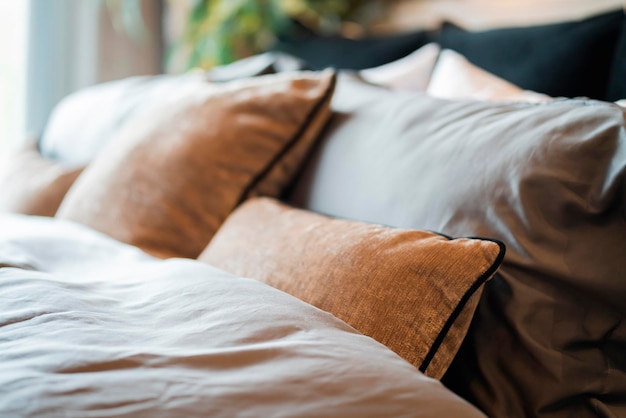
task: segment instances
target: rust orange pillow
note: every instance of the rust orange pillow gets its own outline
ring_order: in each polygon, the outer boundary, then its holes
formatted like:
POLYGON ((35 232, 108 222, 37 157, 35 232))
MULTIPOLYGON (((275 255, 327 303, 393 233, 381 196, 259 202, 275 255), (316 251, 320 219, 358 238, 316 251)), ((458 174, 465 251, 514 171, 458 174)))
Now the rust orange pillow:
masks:
POLYGON ((169 94, 149 109, 135 113, 122 129, 83 173, 64 200, 57 216, 84 224, 159 257, 197 257, 223 221, 236 206, 248 197, 257 195, 278 196, 289 183, 330 115, 329 103, 334 89, 335 75, 331 70, 319 73, 307 72, 272 75, 217 85, 204 82, 186 83, 176 95, 169 94))
POLYGON ((0 163, 0 188, 2 196, 0 200, 0 212, 16 213, 41 216, 54 216, 68 190, 81 172, 83 168, 73 168, 67 167, 55 161, 45 158, 40 154, 35 140, 31 140, 3 157, 4 163, 0 163))
POLYGON ((432 232, 398 229, 346 220, 333 219, 307 211, 289 207, 273 199, 259 198, 247 201, 229 217, 199 258, 204 262, 238 275, 255 278, 333 314, 363 333, 386 345, 430 377, 441 378, 452 361, 465 336, 485 283, 498 269, 504 254, 504 246, 499 242, 483 239, 468 238, 452 239, 432 232))

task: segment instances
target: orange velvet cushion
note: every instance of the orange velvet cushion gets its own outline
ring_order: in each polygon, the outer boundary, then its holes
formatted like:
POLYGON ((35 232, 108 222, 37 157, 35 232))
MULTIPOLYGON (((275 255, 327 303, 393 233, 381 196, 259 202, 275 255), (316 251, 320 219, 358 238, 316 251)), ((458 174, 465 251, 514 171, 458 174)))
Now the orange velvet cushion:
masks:
POLYGON ((246 202, 230 216, 201 255, 200 260, 235 274, 258 279, 333 314, 363 333, 386 345, 430 377, 441 378, 453 359, 467 331, 485 282, 491 278, 502 260, 504 248, 499 242, 479 239, 451 239, 431 232, 397 229, 352 221, 334 219, 286 206, 272 199, 258 198, 246 202))
POLYGON ((63 198, 82 170, 82 168, 68 168, 52 160, 45 158, 39 153, 36 142, 32 140, 16 150, 10 152, 2 158, 0 174, 0 188, 2 197, 0 199, 0 212, 6 212, 42 216, 54 216, 63 198))
POLYGON ((77 221, 160 257, 197 257, 223 221, 236 206, 248 196, 260 195, 277 196, 290 181, 330 115, 329 102, 334 89, 335 77, 332 70, 320 73, 286 73, 219 85, 199 81, 185 84, 177 95, 163 97, 155 106, 133 115, 131 119, 84 172, 69 192, 58 213, 59 217, 77 221))

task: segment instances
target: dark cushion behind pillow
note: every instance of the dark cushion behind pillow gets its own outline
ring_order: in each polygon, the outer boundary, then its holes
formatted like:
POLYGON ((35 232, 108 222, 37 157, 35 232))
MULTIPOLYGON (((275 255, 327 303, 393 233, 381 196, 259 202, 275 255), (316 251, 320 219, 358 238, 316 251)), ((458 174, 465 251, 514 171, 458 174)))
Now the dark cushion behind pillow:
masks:
POLYGON ((579 21, 528 27, 499 29, 477 32, 469 32, 450 24, 445 24, 437 40, 443 48, 455 50, 469 59, 472 63, 525 89, 532 90, 554 96, 576 97, 583 96, 599 99, 605 99, 612 63, 622 24, 623 12, 620 10, 579 21))
POLYGON ((447 101, 422 95, 391 92, 341 77, 331 106, 335 113, 327 134, 296 186, 292 201, 311 210, 336 216, 401 227, 439 231, 451 236, 484 236, 504 241, 508 251, 498 275, 486 286, 472 328, 446 383, 467 396, 493 417, 567 417, 622 416, 626 389, 626 280, 626 134, 624 110, 610 103, 587 100, 561 100, 540 104, 447 101))
POLYGON ((626 99, 626 14, 624 14, 622 18, 622 27, 620 39, 616 50, 607 97, 608 100, 612 101, 626 99))
POLYGON ((283 39, 274 46, 275 50, 285 52, 295 56, 305 61, 307 65, 313 69, 321 69, 329 67, 340 69, 364 69, 379 66, 399 59, 413 52, 422 46, 433 41, 432 33, 425 31, 419 31, 410 33, 381 37, 369 37, 361 39, 349 39, 338 36, 319 36, 311 35, 290 39, 283 39))

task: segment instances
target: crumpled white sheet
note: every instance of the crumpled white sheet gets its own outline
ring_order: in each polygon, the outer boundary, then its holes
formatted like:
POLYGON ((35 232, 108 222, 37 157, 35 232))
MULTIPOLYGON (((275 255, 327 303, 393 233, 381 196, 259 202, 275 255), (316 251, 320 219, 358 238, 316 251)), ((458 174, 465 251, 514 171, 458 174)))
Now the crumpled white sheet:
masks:
POLYGON ((256 281, 233 276, 193 260, 174 259, 161 261, 81 226, 57 220, 4 214, 0 219, 0 417, 468 417, 482 417, 478 411, 444 388, 440 383, 426 377, 382 345, 362 335, 329 314, 256 281))

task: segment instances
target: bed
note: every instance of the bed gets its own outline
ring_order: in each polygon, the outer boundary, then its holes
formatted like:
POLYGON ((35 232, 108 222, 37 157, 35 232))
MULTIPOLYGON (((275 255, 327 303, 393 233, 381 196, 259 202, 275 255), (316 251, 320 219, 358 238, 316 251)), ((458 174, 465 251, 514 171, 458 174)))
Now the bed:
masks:
POLYGON ((41 139, 18 150, 4 163, 0 223, 0 415, 10 417, 182 416, 439 417, 617 417, 626 415, 626 330, 624 326, 626 251, 626 110, 618 100, 626 98, 626 21, 622 10, 567 22, 470 32, 448 23, 437 30, 360 41, 319 38, 288 40, 274 51, 205 73, 131 78, 85 89, 59 103, 41 139), (361 61, 347 65, 351 53, 361 61), (335 54, 322 54, 333 45, 335 54))

